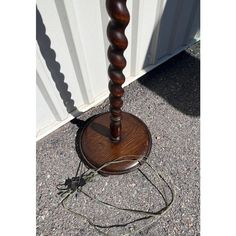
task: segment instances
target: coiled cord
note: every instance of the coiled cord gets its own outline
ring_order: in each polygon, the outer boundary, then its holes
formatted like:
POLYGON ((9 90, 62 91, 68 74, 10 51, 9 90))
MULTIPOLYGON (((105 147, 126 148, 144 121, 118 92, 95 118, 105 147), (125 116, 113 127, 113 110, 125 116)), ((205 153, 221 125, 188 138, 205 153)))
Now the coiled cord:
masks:
POLYGON ((103 232, 101 229, 109 229, 117 227, 124 227, 135 222, 150 219, 149 223, 131 233, 126 233, 121 236, 129 236, 134 235, 140 231, 154 223, 157 219, 165 214, 170 208, 174 201, 175 194, 173 181, 171 179, 171 185, 164 179, 163 175, 148 163, 144 157, 135 160, 136 155, 128 155, 130 156, 120 157, 116 159, 105 163, 100 167, 95 170, 89 169, 83 173, 81 173, 81 160, 76 172, 76 176, 70 179, 67 179, 64 183, 57 185, 58 193, 63 199, 59 202, 66 210, 78 216, 83 218, 93 227, 100 233, 107 236, 111 236, 111 234, 103 232), (170 191, 171 195, 171 199, 168 203, 167 197, 165 195, 164 188, 162 185, 162 191, 155 185, 139 167, 137 169, 155 188, 161 196, 166 206, 156 212, 155 212, 119 207, 113 204, 105 202, 89 194, 83 190, 83 187, 89 182, 96 176, 99 175, 99 171, 106 167, 110 165, 130 161, 134 161, 139 162, 140 166, 145 163, 153 172, 158 179, 163 182, 170 191), (140 214, 145 215, 132 221, 123 224, 107 225, 100 225, 93 222, 86 216, 78 212, 76 212, 70 208, 66 206, 66 201, 74 194, 78 195, 78 193, 82 193, 91 200, 95 201, 106 206, 108 206, 118 210, 140 214), (134 159, 130 159, 130 157, 134 157, 134 159))

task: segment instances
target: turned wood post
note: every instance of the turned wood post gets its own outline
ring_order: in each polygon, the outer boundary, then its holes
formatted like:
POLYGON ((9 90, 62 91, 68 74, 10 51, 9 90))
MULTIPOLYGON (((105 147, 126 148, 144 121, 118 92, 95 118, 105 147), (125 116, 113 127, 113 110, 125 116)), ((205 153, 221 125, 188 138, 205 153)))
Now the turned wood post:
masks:
POLYGON ((122 112, 121 108, 123 104, 122 97, 124 93, 122 85, 125 81, 125 77, 122 72, 126 65, 126 60, 123 55, 124 52, 128 45, 128 41, 125 35, 125 29, 129 23, 130 17, 126 4, 127 0, 106 0, 106 5, 107 11, 110 17, 110 21, 107 27, 107 36, 110 42, 107 55, 110 62, 108 70, 108 74, 110 78, 109 84, 110 96, 109 94, 110 108, 109 112, 105 112, 97 115, 88 120, 80 133, 76 142, 78 153, 85 164, 91 168, 96 169, 100 168, 106 163, 120 159, 127 159, 127 161, 109 165, 99 170, 99 174, 110 175, 114 175, 127 173, 139 167, 142 159, 145 159, 149 156, 152 144, 151 136, 150 132, 144 122, 137 117, 127 112, 122 112))
POLYGON ((126 6, 126 0, 106 0, 106 5, 107 11, 110 17, 111 18, 107 27, 107 36, 110 42, 110 45, 108 49, 108 58, 110 62, 110 65, 108 69, 108 74, 110 78, 109 84, 110 96, 109 94, 110 106, 110 137, 113 142, 119 142, 121 138, 121 121, 122 113, 121 109, 123 102, 121 98, 124 93, 122 86, 125 80, 125 76, 122 72, 126 65, 126 60, 123 55, 124 51, 128 45, 128 41, 124 33, 125 29, 129 22, 130 17, 129 12, 126 6))

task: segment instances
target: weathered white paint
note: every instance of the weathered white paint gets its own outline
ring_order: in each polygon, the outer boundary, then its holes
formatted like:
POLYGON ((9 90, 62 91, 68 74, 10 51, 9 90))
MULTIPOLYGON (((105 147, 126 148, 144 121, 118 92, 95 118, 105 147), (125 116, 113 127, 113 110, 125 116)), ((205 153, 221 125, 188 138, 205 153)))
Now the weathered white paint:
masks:
MULTIPOLYGON (((60 64, 59 70, 63 75, 65 81, 56 86, 55 81, 60 80, 55 75, 53 78, 45 62, 48 58, 42 55, 37 45, 37 74, 36 78, 37 86, 37 139, 39 139, 56 129, 70 120, 76 115, 87 110, 103 101, 110 94, 107 87, 108 79, 107 73, 108 61, 106 55, 106 51, 109 45, 106 35, 106 29, 109 19, 105 7, 105 0, 37 0, 37 6, 43 20, 46 30, 46 34, 49 38, 51 43, 50 48, 54 50, 56 56, 55 60, 60 64), (64 95, 65 90, 70 92, 70 97, 64 95), (74 111, 68 104, 73 103, 74 111)), ((126 30, 126 35, 129 41, 129 46, 125 52, 125 56, 127 60, 127 65, 124 71, 126 78, 125 86, 181 51, 199 39, 199 0, 128 0, 127 5, 129 9, 131 17, 130 23, 126 30)))

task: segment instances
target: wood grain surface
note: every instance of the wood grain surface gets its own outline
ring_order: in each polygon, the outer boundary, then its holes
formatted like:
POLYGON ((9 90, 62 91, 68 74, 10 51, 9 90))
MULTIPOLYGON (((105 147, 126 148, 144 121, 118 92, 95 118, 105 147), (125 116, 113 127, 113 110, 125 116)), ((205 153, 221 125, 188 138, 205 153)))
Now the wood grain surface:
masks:
MULTIPOLYGON (((121 117, 122 121, 122 132, 120 142, 118 143, 111 142, 110 137, 110 130, 109 126, 110 120, 110 114, 109 112, 103 113, 96 116, 90 120, 81 133, 79 140, 80 153, 83 161, 91 168, 97 168, 109 161, 122 157, 132 159, 136 158, 137 159, 141 157, 145 158, 149 155, 151 147, 151 136, 149 131, 147 127, 140 119, 129 113, 123 112, 121 117)), ((136 168, 139 164, 136 160, 131 162, 126 162, 117 164, 113 164, 103 169, 100 173, 107 174, 120 174, 128 172, 136 168)))
POLYGON ((121 112, 122 114, 121 108, 123 104, 122 97, 124 93, 124 88, 123 90, 122 85, 125 81, 125 77, 122 72, 126 65, 126 60, 123 54, 128 45, 128 40, 125 35, 125 29, 129 23, 130 17, 129 12, 126 5, 126 0, 106 0, 106 8, 110 18, 107 28, 107 36, 110 43, 107 54, 110 62, 110 65, 108 69, 108 74, 110 78, 109 87, 110 93, 109 97, 110 101, 110 110, 111 114, 110 119, 110 131, 111 135, 110 137, 111 141, 115 142, 119 142, 121 138, 121 112))

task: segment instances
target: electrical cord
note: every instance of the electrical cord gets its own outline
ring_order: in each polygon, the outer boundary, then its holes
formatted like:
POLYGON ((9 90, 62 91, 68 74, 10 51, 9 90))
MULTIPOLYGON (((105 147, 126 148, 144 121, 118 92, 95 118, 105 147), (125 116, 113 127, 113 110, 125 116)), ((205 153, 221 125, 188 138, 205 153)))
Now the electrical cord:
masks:
POLYGON ((129 157, 138 157, 134 155, 130 155, 128 156, 123 156, 111 161, 105 163, 101 166, 95 170, 91 169, 87 169, 84 173, 82 173, 81 160, 77 169, 75 177, 69 178, 63 183, 57 185, 58 193, 63 199, 59 202, 67 211, 85 219, 89 224, 100 233, 107 236, 112 236, 107 231, 106 233, 100 229, 109 229, 117 227, 124 227, 130 224, 147 219, 151 220, 149 223, 138 229, 133 232, 124 234, 121 236, 129 236, 134 235, 140 231, 154 223, 155 221, 169 210, 174 201, 175 192, 173 182, 171 179, 171 187, 168 183, 164 178, 161 173, 151 166, 143 157, 138 159, 129 157), (160 210, 156 212, 152 212, 148 211, 133 209, 120 207, 110 203, 101 200, 96 197, 91 195, 83 190, 83 187, 89 182, 96 176, 99 175, 99 171, 110 165, 125 162, 129 162, 132 161, 137 161, 140 165, 137 169, 151 184, 158 192, 161 196, 166 206, 160 210), (112 208, 122 211, 145 215, 129 222, 121 224, 105 225, 100 225, 93 222, 86 216, 78 212, 73 211, 73 210, 65 205, 69 197, 71 197, 75 192, 77 197, 79 192, 81 193, 91 200, 112 208), (171 195, 171 199, 168 204, 168 202, 163 185, 162 188, 162 192, 158 188, 147 176, 140 168, 141 164, 146 164, 153 172, 158 179, 165 184, 170 191, 171 195))

